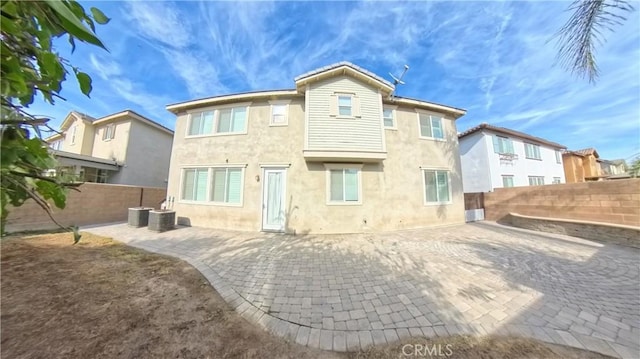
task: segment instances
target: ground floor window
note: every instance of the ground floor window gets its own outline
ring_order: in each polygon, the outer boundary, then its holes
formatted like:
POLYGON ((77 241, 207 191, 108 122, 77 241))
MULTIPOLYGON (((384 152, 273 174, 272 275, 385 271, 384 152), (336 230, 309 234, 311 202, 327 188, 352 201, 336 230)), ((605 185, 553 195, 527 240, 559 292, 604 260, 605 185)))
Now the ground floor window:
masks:
POLYGON ((555 184, 560 184, 561 182, 561 177, 553 177, 553 179, 552 183, 555 184))
POLYGON ((437 170, 423 169, 424 195, 426 205, 427 204, 436 204, 449 203, 451 199, 449 180, 449 171, 437 170))
POLYGON ((531 186, 542 185, 544 185, 544 177, 542 176, 529 176, 528 178, 530 187, 531 186))
POLYGON ((217 204, 231 204, 238 205, 242 203, 242 194, 244 169, 240 167, 205 167, 201 168, 183 168, 181 200, 217 204))
POLYGON ((362 165, 336 164, 325 164, 327 171, 328 193, 327 195, 329 204, 361 204, 361 169, 362 165))
POLYGON ((514 187, 514 176, 512 175, 504 175, 502 176, 503 188, 514 187))

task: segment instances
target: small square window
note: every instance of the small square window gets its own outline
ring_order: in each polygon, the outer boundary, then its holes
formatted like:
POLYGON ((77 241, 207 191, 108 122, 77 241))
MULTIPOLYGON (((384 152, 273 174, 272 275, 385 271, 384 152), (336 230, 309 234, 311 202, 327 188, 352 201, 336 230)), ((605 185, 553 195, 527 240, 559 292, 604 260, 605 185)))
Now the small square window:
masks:
POLYGON ((441 117, 431 115, 423 114, 419 114, 420 137, 425 138, 444 139, 443 121, 441 117))
POLYGON ((504 175, 502 176, 503 188, 515 187, 514 186, 514 176, 510 175, 504 175))
POLYGON ((103 128, 103 133, 102 140, 104 141, 108 141, 114 138, 115 136, 115 126, 114 124, 110 124, 103 128))
POLYGON ((271 107, 271 119, 270 124, 273 125, 286 125, 288 121, 287 120, 287 113, 288 105, 286 104, 273 104, 271 107))

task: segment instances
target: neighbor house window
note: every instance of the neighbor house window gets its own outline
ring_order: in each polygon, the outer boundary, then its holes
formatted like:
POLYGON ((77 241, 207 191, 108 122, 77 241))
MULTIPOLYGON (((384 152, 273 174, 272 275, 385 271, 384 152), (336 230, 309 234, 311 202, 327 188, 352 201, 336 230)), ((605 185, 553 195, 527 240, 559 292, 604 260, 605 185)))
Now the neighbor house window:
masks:
POLYGON ((76 134, 77 130, 77 126, 73 126, 71 129, 71 143, 72 145, 75 144, 76 134))
POLYGON ((188 201, 199 201, 203 202, 206 201, 208 178, 208 168, 200 168, 198 169, 185 169, 183 176, 182 199, 188 201))
POLYGON ((560 184, 561 182, 561 177, 553 177, 552 185, 553 184, 560 184))
POLYGON ((443 121, 441 117, 420 113, 419 115, 420 137, 425 138, 444 139, 443 121))
POLYGON ((288 124, 288 107, 289 107, 288 103, 271 103, 271 114, 270 125, 275 126, 283 126, 288 124))
POLYGON ((238 106, 200 112, 195 112, 190 114, 190 120, 187 135, 192 136, 207 135, 224 134, 245 133, 246 129, 248 106, 238 106))
POLYGON ((240 168, 213 168, 211 201, 219 203, 223 203, 240 204, 242 197, 242 174, 243 170, 240 168))
POLYGON ((541 146, 528 143, 525 143, 525 153, 527 158, 532 159, 536 159, 541 160, 540 147, 541 146))
POLYGON ((103 141, 107 141, 113 139, 115 135, 115 126, 114 124, 110 124, 103 128, 103 134, 102 139, 103 141))
POLYGON ((211 134, 213 132, 213 128, 215 117, 215 111, 203 111, 205 112, 192 113, 190 116, 191 119, 188 134, 190 136, 211 134))
POLYGON ((555 153, 556 162, 559 164, 563 163, 562 162, 562 156, 561 152, 556 150, 555 153))
POLYGON ((514 176, 510 175, 504 175, 502 176, 503 188, 515 187, 514 186, 514 176))
POLYGON ((361 169, 362 165, 338 165, 326 164, 328 176, 328 204, 361 204, 361 169))
POLYGON ((54 150, 59 150, 61 146, 61 140, 58 140, 51 143, 50 144, 50 148, 54 150))
POLYGON ((338 114, 341 116, 352 116, 352 96, 350 95, 338 95, 338 114))
POLYGON ((493 141, 494 151, 495 153, 504 154, 513 154, 515 153, 512 140, 506 137, 499 136, 495 135, 497 136, 493 136, 493 141))
POLYGON ((383 119, 384 127, 387 128, 396 128, 395 119, 395 111, 393 108, 385 107, 383 110, 383 119))
POLYGON ((449 183, 449 172, 447 171, 423 169, 424 193, 425 204, 436 204, 449 203, 451 198, 449 183))
POLYGON ((529 185, 533 186, 540 185, 544 185, 544 177, 542 176, 530 176, 528 177, 529 183, 529 185))

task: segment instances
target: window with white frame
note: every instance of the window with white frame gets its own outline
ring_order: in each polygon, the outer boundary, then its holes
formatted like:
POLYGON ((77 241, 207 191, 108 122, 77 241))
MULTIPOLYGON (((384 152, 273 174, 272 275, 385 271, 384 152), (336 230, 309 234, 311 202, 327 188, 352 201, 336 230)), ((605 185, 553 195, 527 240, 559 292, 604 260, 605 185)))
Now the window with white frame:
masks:
POLYGON ((222 203, 241 204, 242 186, 242 168, 212 168, 212 191, 210 200, 213 202, 222 203))
POLYGON ((51 142, 49 146, 51 149, 55 150, 59 150, 61 147, 62 141, 60 140, 56 140, 58 141, 51 142))
POLYGON ((328 195, 328 204, 361 204, 361 165, 326 165, 328 176, 328 195))
POLYGON ((208 172, 208 168, 194 168, 190 169, 184 169, 183 174, 182 196, 182 200, 190 201, 203 202, 207 201, 208 172))
POLYGON ((339 94, 337 95, 338 103, 338 112, 339 116, 352 116, 352 96, 347 94, 339 94))
POLYGON ((240 167, 214 167, 206 168, 183 168, 181 200, 188 201, 216 204, 225 204, 240 205, 242 202, 242 193, 244 169, 240 167))
POLYGON ((514 176, 512 175, 502 175, 503 188, 515 187, 514 186, 514 176))
POLYGON ((271 106, 271 114, 270 125, 275 126, 283 126, 288 124, 288 109, 289 105, 286 103, 273 103, 271 106))
POLYGON ((236 107, 230 107, 191 113, 187 135, 192 136, 223 134, 245 133, 247 120, 248 106, 238 106, 236 107))
POLYGON ((115 125, 113 124, 109 124, 103 128, 103 132, 102 139, 103 141, 107 141, 113 139, 115 136, 115 125))
POLYGON ((387 128, 396 128, 395 119, 395 109, 389 107, 385 107, 384 109, 383 107, 383 119, 384 127, 387 128))
POLYGON ((544 177, 542 176, 530 176, 528 177, 529 185, 531 186, 544 185, 544 177))
POLYGON ((204 135, 213 133, 213 129, 215 118, 215 111, 204 111, 190 114, 190 124, 188 134, 189 136, 204 135))
POLYGON ((439 170, 422 169, 423 175, 425 203, 428 204, 436 204, 449 203, 451 196, 449 182, 449 171, 439 170))
POLYGON ((541 146, 528 143, 525 143, 525 153, 527 158, 532 159, 536 159, 541 160, 540 147, 541 146))
POLYGON ((441 117, 422 113, 419 114, 420 138, 425 138, 444 139, 443 121, 441 117))
POLYGON ((556 163, 561 164, 562 162, 562 155, 560 151, 557 150, 555 151, 556 163))
POLYGON ((76 135, 77 131, 77 126, 73 126, 71 129, 71 145, 75 144, 76 135))
POLYGON ((561 177, 553 177, 552 185, 553 184, 560 184, 561 182, 561 177))
POLYGON ((512 140, 509 138, 495 135, 494 137, 493 135, 493 140, 494 152, 500 154, 513 154, 515 153, 512 140))

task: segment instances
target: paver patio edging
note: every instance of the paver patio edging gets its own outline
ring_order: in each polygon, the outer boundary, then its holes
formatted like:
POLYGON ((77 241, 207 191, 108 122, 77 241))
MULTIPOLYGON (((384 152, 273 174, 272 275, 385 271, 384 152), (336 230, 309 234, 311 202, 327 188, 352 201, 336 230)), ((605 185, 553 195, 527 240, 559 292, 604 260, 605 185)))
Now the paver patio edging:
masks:
MULTIPOLYGON (((199 250, 188 249, 184 244, 187 240, 175 242, 169 245, 154 246, 154 240, 139 241, 133 238, 123 241, 132 246, 153 252, 176 257, 186 261, 203 274, 213 287, 242 317, 272 333, 302 345, 328 350, 341 351, 350 351, 362 349, 372 345, 384 344, 411 337, 425 337, 444 336, 457 334, 482 335, 489 333, 500 335, 512 335, 530 337, 546 342, 585 349, 616 357, 631 358, 638 356, 630 345, 636 344, 631 337, 623 338, 598 337, 598 333, 584 332, 578 327, 558 327, 540 326, 533 324, 507 324, 503 325, 498 322, 485 322, 481 323, 471 322, 464 324, 446 321, 437 324, 377 329, 356 330, 326 329, 297 323, 279 318, 263 310, 241 295, 205 261, 208 257, 199 250)), ((635 326, 629 333, 637 333, 635 326)), ((100 230, 95 230, 94 233, 101 234, 100 230)), ((118 236, 113 236, 118 240, 118 236)))

